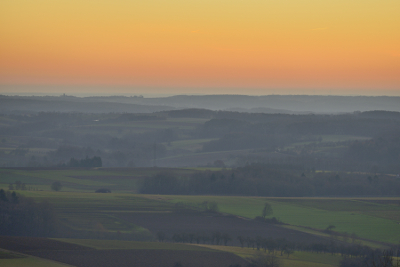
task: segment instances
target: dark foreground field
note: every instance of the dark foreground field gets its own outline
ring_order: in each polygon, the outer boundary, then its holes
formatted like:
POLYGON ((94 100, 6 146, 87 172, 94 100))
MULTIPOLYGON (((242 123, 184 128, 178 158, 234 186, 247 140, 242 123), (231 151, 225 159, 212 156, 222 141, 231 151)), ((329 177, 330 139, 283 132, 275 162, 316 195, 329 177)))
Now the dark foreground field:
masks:
POLYGON ((237 239, 238 236, 257 238, 255 237, 271 238, 276 239, 283 238, 291 242, 308 244, 313 243, 324 243, 328 241, 325 238, 285 228, 272 224, 265 223, 253 220, 246 219, 231 215, 223 215, 216 213, 184 212, 156 213, 135 212, 130 214, 118 215, 120 217, 135 224, 145 227, 154 233, 161 232, 165 233, 167 238, 171 238, 175 234, 199 234, 209 236, 217 232, 229 234, 232 239, 227 245, 241 245, 237 239))
POLYGON ((185 266, 201 267, 205 266, 216 267, 225 266, 227 267, 232 264, 238 264, 245 266, 249 263, 234 254, 224 252, 220 252, 202 248, 196 250, 158 249, 109 249, 97 250, 92 248, 44 238, 10 237, 1 237, 0 239, 0 248, 18 252, 34 256, 68 264, 78 267, 129 267, 133 266, 138 267, 172 267, 178 262, 185 266))
POLYGON ((245 267, 248 263, 239 257, 229 253, 219 252, 193 251, 161 250, 148 250, 140 249, 138 250, 121 250, 67 251, 40 251, 29 253, 32 255, 65 263, 79 267, 129 267, 133 266, 138 267, 173 267, 178 261, 184 266, 202 267, 207 266, 216 267, 223 266, 227 267, 232 264, 240 264, 245 267))
POLYGON ((4 236, 0 236, 0 248, 3 249, 19 252, 28 254, 37 251, 72 251, 93 250, 92 248, 64 242, 59 241, 46 238, 30 237, 18 237, 4 236))

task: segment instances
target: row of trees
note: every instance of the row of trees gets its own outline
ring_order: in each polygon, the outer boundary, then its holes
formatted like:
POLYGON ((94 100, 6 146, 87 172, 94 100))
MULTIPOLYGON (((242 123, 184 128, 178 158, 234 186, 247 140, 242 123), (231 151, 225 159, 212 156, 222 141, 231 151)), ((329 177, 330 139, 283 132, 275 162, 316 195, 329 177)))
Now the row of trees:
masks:
MULTIPOLYGON (((264 251, 273 256, 277 255, 289 257, 296 251, 307 251, 315 253, 324 253, 339 254, 343 257, 340 267, 362 267, 369 266, 394 267, 388 263, 394 264, 393 260, 393 256, 400 257, 400 247, 394 247, 390 250, 385 250, 373 249, 367 246, 362 246, 359 244, 352 244, 336 243, 332 240, 325 243, 319 243, 305 244, 290 242, 285 239, 277 239, 258 237, 249 237, 237 236, 236 238, 240 243, 241 247, 251 248, 255 250, 264 251), (370 265, 373 263, 377 265, 370 265)), ((235 241, 228 233, 215 232, 210 234, 180 233, 175 233, 169 239, 164 232, 158 232, 157 237, 160 242, 169 241, 179 243, 189 243, 223 245, 227 245, 231 242, 235 241)), ((257 259, 253 262, 256 263, 257 259)))
POLYGON ((372 196, 370 195, 380 196, 384 195, 391 196, 399 195, 400 189, 400 181, 397 177, 382 175, 370 175, 350 173, 315 172, 298 169, 299 170, 264 164, 253 164, 248 166, 236 168, 231 170, 213 171, 203 171, 197 172, 187 177, 177 177, 173 172, 161 172, 152 177, 144 179, 140 189, 140 193, 157 194, 175 194, 198 195, 208 194, 217 195, 244 195, 285 197, 318 196, 372 196))
MULTIPOLYGON (((340 267, 400 267, 400 260, 398 259, 395 260, 393 256, 393 251, 389 250, 385 250, 372 253, 363 257, 351 258, 346 257, 340 261, 340 267)), ((251 259, 251 263, 246 266, 248 267, 278 267, 282 266, 280 259, 272 255, 260 253, 251 259)), ((243 267, 237 263, 236 265, 231 265, 228 267, 243 267)), ((176 265, 173 267, 182 267, 182 265, 176 265)))
MULTIPOLYGON (((177 243, 195 243, 199 244, 201 243, 208 244, 206 243, 218 245, 222 244, 226 246, 228 245, 228 244, 232 239, 230 235, 226 233, 216 232, 215 232, 210 235, 202 234, 185 233, 177 234, 172 235, 171 239, 170 240, 177 243)), ((158 240, 162 242, 165 240, 165 236, 162 232, 158 232, 157 235, 158 240)))
POLYGON ((15 183, 10 183, 9 186, 9 190, 25 190, 27 189, 26 184, 20 181, 16 181, 15 183))
POLYGON ((362 257, 351 258, 347 257, 340 261, 340 267, 400 267, 399 252, 398 250, 396 254, 393 250, 385 250, 381 251, 377 250, 370 253, 362 257), (394 259, 394 253, 395 255, 397 259, 394 259))

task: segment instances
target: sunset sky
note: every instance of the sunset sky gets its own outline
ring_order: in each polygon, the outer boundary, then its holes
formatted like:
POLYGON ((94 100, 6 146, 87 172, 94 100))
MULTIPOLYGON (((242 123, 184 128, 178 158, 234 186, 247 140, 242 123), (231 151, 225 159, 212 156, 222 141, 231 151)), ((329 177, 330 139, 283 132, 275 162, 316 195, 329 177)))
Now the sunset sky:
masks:
POLYGON ((211 94, 329 94, 400 95, 400 0, 178 0, 112 0, 0 0, 0 92, 77 92, 98 93, 211 94))

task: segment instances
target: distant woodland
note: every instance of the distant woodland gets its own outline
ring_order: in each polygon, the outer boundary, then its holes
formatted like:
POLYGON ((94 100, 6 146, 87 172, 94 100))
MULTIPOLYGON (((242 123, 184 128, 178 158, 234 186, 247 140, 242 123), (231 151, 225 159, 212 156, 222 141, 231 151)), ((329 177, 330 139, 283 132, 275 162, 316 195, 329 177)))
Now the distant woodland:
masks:
MULTIPOLYGON (((241 111, 215 110, 198 108, 157 110, 162 104, 173 103, 173 99, 185 97, 167 98, 163 101, 139 97, 122 98, 114 97, 101 98, 47 97, 3 97, 0 100, 10 100, 14 108, 21 108, 17 102, 24 103, 25 110, 3 112, 0 116, 0 167, 60 168, 135 167, 208 167, 210 171, 199 171, 182 177, 161 171, 156 175, 144 180, 140 187, 141 193, 164 194, 202 194, 270 196, 339 196, 358 195, 363 196, 398 195, 400 191, 400 111, 373 111, 327 114, 292 112, 264 113, 243 112, 243 108, 257 102, 257 98, 249 98, 241 111), (38 112, 33 109, 38 101, 57 105, 58 101, 73 109, 74 105, 67 104, 73 101, 77 106, 87 102, 100 107, 104 103, 134 105, 146 102, 153 104, 151 112, 110 112, 106 113, 86 112, 38 112)), ((198 98, 185 98, 191 103, 201 104, 208 97, 198 98)), ((307 99, 311 101, 316 98, 287 98, 288 103, 307 99)), ((222 107, 226 107, 228 97, 219 99, 222 107)), ((332 98, 320 97, 321 101, 332 103, 332 98)), ((380 98, 369 98, 375 106, 380 98)), ((211 103, 217 104, 218 97, 210 99, 211 103)), ((359 98, 345 98, 344 105, 350 100, 359 98)), ((231 97, 234 104, 240 98, 231 97)), ((1 107, 6 110, 7 105, 1 107)))
POLYGON ((388 96, 337 96, 283 95, 250 96, 246 95, 179 95, 167 97, 158 97, 146 98, 142 96, 102 96, 76 97, 67 95, 55 96, 12 96, 0 95, 0 113, 27 112, 72 112, 95 113, 106 113, 110 112, 121 113, 148 113, 162 111, 188 109, 194 108, 198 109, 219 110, 252 113, 270 113, 293 114, 322 113, 330 114, 333 113, 349 113, 357 111, 385 110, 390 111, 400 111, 400 97, 388 96))
POLYGON ((140 193, 172 195, 178 194, 187 195, 231 195, 281 197, 303 197, 326 196, 394 196, 399 195, 400 189, 400 178, 386 175, 347 174, 349 173, 307 171, 293 166, 279 165, 254 164, 243 167, 240 167, 229 170, 219 171, 200 171, 187 177, 179 177, 167 172, 161 172, 151 178, 145 179, 141 188, 140 193))
POLYGON ((400 174, 400 112, 376 111, 360 112, 332 115, 304 114, 300 115, 253 113, 246 113, 227 111, 214 111, 202 109, 185 109, 148 113, 94 113, 47 112, 0 115, 0 167, 145 167, 149 166, 178 167, 214 166, 219 167, 239 167, 254 163, 282 164, 300 166, 305 169, 336 171, 352 171, 400 174), (98 163, 85 161, 94 157, 98 163))

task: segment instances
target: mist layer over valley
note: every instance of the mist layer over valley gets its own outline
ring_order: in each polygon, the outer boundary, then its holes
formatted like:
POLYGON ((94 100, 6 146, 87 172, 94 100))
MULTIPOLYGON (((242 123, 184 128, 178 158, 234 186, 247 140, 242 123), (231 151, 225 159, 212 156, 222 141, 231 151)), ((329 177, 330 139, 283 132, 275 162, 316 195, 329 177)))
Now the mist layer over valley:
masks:
POLYGON ((63 95, 59 97, 0 96, 0 224, 0 248, 7 250, 0 257, 24 264, 35 260, 40 267, 48 260, 74 266, 174 266, 261 266, 264 261, 277 261, 284 266, 363 266, 374 263, 376 259, 394 260, 399 247, 400 219, 400 122, 399 97, 273 96, 258 97, 246 96, 178 96, 162 98, 124 97, 89 97, 81 98, 63 95))

